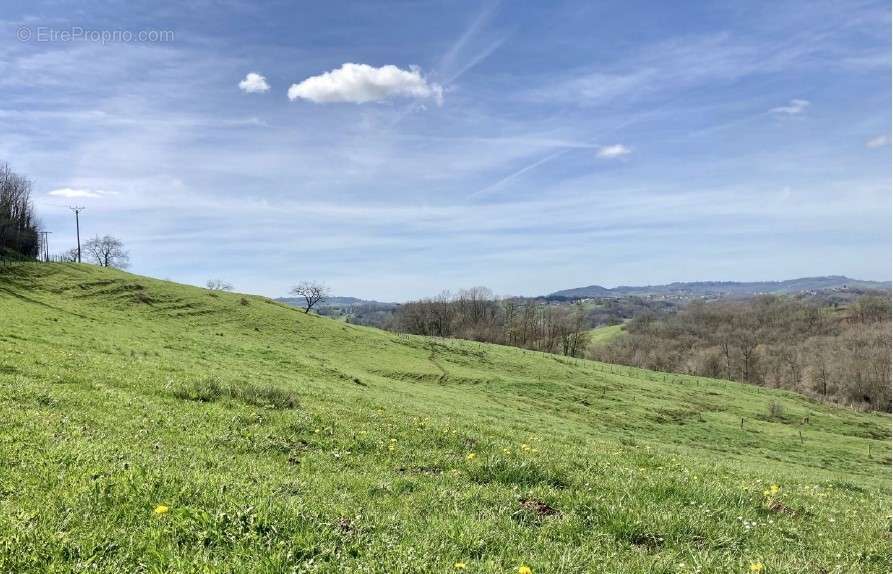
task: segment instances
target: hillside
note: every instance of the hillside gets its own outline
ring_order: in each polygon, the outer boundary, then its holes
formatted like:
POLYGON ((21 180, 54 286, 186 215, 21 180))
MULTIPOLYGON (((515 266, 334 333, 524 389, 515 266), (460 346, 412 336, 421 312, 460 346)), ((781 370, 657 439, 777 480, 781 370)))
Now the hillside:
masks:
POLYGON ((839 289, 878 290, 888 290, 891 286, 891 282, 866 281, 854 279, 843 276, 825 276, 793 279, 782 281, 739 282, 719 281, 697 282, 677 282, 665 285, 643 286, 621 286, 613 288, 606 288, 598 285, 562 290, 552 293, 548 297, 573 299, 599 297, 654 296, 686 298, 705 297, 742 297, 763 294, 794 294, 839 289))
POLYGON ((663 374, 469 342, 396 335, 315 316, 260 297, 217 292, 76 264, 17 264, 0 269, 0 572, 517 572, 526 565, 535 573, 631 572, 888 572, 890 560, 890 416, 828 407, 785 392, 708 379, 663 374))

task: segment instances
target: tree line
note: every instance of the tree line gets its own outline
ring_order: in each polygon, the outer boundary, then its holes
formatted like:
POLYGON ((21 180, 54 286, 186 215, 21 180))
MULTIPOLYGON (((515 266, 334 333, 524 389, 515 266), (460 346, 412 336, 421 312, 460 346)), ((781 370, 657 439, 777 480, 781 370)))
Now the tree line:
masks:
POLYGON ((555 305, 544 301, 518 298, 496 298, 490 290, 483 287, 477 287, 452 293, 445 292, 436 297, 411 302, 401 305, 394 314, 390 327, 396 331, 427 336, 450 337, 507 345, 569 356, 583 356, 588 342, 588 331, 585 327, 585 312, 580 305, 555 305))
POLYGON ((889 412, 891 397, 891 308, 889 294, 866 294, 846 306, 829 306, 791 297, 762 296, 746 300, 691 303, 677 313, 664 316, 644 314, 626 323, 624 336, 590 350, 589 358, 656 370, 719 378, 796 391, 825 400, 889 412))
POLYGON ((8 165, 0 163, 0 252, 8 251, 27 257, 36 257, 40 252, 41 245, 40 236, 40 223, 35 213, 31 198, 32 185, 30 180, 12 171, 8 165))

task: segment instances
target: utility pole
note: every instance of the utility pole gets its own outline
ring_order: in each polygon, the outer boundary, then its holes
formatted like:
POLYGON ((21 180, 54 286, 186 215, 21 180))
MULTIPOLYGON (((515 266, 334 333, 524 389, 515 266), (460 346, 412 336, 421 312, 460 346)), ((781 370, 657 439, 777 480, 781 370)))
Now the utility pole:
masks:
POLYGON ((47 236, 53 232, 46 231, 42 231, 40 232, 43 236, 44 254, 46 262, 49 262, 48 238, 47 236))
POLYGON ((76 219, 77 245, 77 257, 78 263, 81 263, 81 248, 79 232, 79 213, 86 208, 82 206, 74 206, 69 208, 75 213, 76 219))

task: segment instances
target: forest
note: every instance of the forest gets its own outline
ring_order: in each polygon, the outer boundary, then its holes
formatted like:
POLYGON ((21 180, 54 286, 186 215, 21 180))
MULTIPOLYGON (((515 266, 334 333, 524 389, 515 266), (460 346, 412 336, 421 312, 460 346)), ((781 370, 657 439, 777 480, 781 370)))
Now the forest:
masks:
POLYGON ((584 356, 588 342, 588 329, 586 325, 586 311, 582 305, 559 305, 540 300, 521 298, 497 299, 490 290, 482 287, 475 287, 452 294, 447 291, 436 297, 407 303, 397 308, 392 324, 394 330, 421 335, 458 338, 507 345, 569 356, 584 356))
POLYGON ((587 356, 593 359, 667 372, 674 372, 740 381, 768 387, 788 389, 829 401, 875 410, 889 410, 891 397, 891 309, 889 293, 862 295, 846 305, 823 304, 820 300, 794 297, 762 296, 749 299, 691 303, 676 313, 661 315, 645 313, 625 324, 624 335, 605 344, 591 347, 587 356))

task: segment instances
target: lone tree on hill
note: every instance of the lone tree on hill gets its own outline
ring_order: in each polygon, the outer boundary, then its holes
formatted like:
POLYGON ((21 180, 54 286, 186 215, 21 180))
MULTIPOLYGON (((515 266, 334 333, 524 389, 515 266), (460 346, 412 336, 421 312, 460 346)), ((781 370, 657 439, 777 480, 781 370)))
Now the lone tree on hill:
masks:
POLYGON ((123 243, 118 239, 107 235, 101 238, 97 236, 85 243, 84 248, 89 258, 98 265, 102 267, 109 267, 121 269, 126 269, 129 265, 129 254, 124 249, 123 243))
POLYGON ((233 285, 229 283, 219 279, 212 279, 207 281, 206 286, 208 290, 215 291, 232 291, 233 285))
POLYGON ((302 281, 290 291, 293 295, 301 297, 305 299, 304 308, 305 313, 309 313, 312 308, 319 303, 324 302, 329 295, 329 288, 323 284, 313 281, 302 281))

